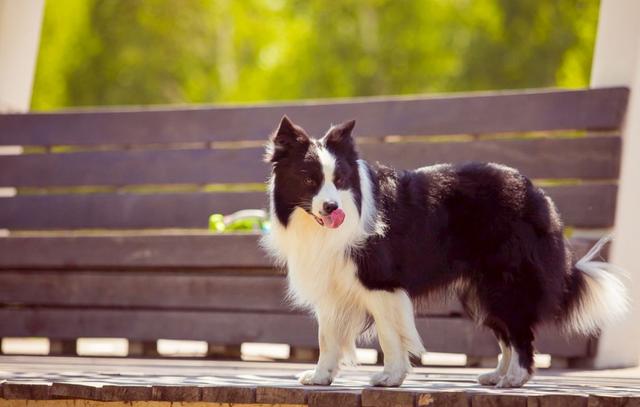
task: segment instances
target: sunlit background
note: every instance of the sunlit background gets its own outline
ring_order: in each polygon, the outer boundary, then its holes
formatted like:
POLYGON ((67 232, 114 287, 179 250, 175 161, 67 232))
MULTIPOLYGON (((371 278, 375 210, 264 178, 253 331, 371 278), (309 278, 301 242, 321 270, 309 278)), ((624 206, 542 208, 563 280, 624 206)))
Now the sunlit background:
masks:
POLYGON ((182 103, 242 102, 297 99, 544 87, 583 87, 588 85, 599 7, 598 0, 308 0, 57 0, 47 1, 31 109, 44 110, 81 106, 182 103))

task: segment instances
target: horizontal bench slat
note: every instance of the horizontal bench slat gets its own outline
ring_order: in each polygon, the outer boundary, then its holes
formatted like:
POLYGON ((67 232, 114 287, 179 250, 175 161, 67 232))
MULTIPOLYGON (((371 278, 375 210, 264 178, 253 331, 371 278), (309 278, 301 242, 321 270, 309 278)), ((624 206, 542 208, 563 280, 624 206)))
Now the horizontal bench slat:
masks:
MULTIPOLYGON (((287 313, 306 313, 301 309, 293 307, 286 299, 286 278, 283 274, 276 275, 274 269, 264 269, 261 274, 240 272, 232 270, 222 270, 211 273, 201 272, 195 273, 130 270, 122 271, 36 271, 17 270, 0 271, 0 305, 5 304, 36 307, 100 307, 180 310, 245 311, 287 313)), ((435 298, 420 305, 419 315, 443 315, 462 314, 462 306, 456 301, 445 301, 435 298)))
POLYGON ((170 143, 224 140, 262 140, 273 130, 282 115, 286 114, 309 130, 312 135, 320 136, 330 124, 350 119, 358 119, 357 134, 376 137, 392 134, 405 135, 428 135, 507 132, 567 129, 619 129, 626 108, 628 88, 602 88, 582 90, 542 90, 452 95, 429 97, 418 96, 373 98, 313 102, 303 101, 297 103, 232 107, 156 108, 111 109, 62 113, 12 114, 0 115, 0 145, 81 145, 170 143))
MULTIPOLYGON (((18 156, 0 156, 0 186, 28 187, 49 186, 110 185, 115 186, 153 184, 262 183, 268 178, 269 166, 262 161, 263 150, 259 148, 243 149, 213 150, 157 150, 101 152, 58 154, 37 154, 18 156)), ((493 140, 445 143, 365 143, 360 146, 363 158, 402 169, 411 169, 436 163, 449 162, 483 161, 500 163, 515 167, 531 178, 570 178, 611 179, 618 178, 621 141, 619 137, 598 136, 592 137, 549 139, 493 140)))
MULTIPOLYGON (((251 234, 199 235, 168 235, 138 236, 114 234, 102 236, 50 237, 10 237, 0 238, 0 268, 51 268, 82 269, 102 268, 109 269, 142 267, 147 268, 259 268, 270 267, 271 263, 264 253, 258 246, 259 235, 251 234)), ((571 242, 578 256, 584 255, 594 242, 589 239, 572 239, 571 242)))
POLYGON ((165 194, 87 194, 65 195, 24 195, 11 198, 0 199, 0 228, 31 230, 62 229, 103 229, 168 228, 206 228, 209 216, 214 213, 228 214, 243 209, 265 209, 267 204, 267 192, 230 192, 228 193, 187 193, 165 194))
POLYGON ((106 268, 111 269, 123 267, 178 268, 189 268, 268 267, 272 265, 258 246, 258 234, 228 234, 222 235, 208 234, 144 235, 140 236, 116 234, 103 236, 45 237, 16 237, 0 238, 0 268, 15 267, 25 268, 56 267, 69 269, 90 268, 106 268))
MULTIPOLYGON (((135 340, 176 339, 202 340, 222 344, 237 344, 245 342, 259 342, 282 343, 298 346, 317 347, 317 329, 315 321, 307 315, 181 311, 78 309, 0 309, 0 336, 42 336, 60 339, 70 339, 78 337, 124 337, 135 340)), ((476 356, 495 356, 498 352, 497 342, 490 332, 463 318, 444 318, 425 317, 417 319, 417 326, 427 349, 436 352, 453 352, 476 356)), ((580 337, 566 340, 557 336, 557 330, 542 330, 537 343, 539 352, 566 357, 589 356, 589 339, 580 337)))
MULTIPOLYGON (((215 213, 228 214, 241 209, 262 209, 267 207, 267 194, 263 192, 230 192, 225 193, 133 194, 87 194, 65 195, 26 195, 0 199, 0 228, 16 230, 81 229, 188 228, 205 228, 210 214, 215 213)), ((617 188, 615 184, 549 186, 544 189, 552 197, 559 209, 565 225, 585 228, 606 227, 613 225, 617 188)))

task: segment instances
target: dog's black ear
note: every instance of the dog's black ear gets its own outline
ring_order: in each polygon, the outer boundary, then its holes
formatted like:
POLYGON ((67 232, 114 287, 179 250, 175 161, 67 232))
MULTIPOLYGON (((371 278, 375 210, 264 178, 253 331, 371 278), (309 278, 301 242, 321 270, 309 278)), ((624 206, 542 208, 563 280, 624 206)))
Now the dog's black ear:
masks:
POLYGON ((265 159, 268 162, 276 162, 294 152, 300 151, 309 145, 310 141, 308 136, 302 128, 296 125, 286 116, 283 116, 277 129, 272 135, 268 144, 265 159))
POLYGON ((356 121, 354 120, 350 120, 338 125, 332 126, 326 135, 325 140, 327 147, 328 147, 337 151, 341 151, 345 152, 352 151, 355 153, 355 142, 352 134, 356 121))

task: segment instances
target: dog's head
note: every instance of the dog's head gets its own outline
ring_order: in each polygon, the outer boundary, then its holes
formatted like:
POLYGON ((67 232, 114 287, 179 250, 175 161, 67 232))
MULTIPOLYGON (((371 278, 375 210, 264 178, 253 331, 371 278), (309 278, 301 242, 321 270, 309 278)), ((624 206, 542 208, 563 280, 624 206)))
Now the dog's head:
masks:
POLYGON ((304 129, 294 124, 285 115, 271 137, 267 149, 266 160, 272 164, 272 206, 278 221, 286 227, 292 213, 298 208, 303 210, 317 221, 320 226, 334 229, 340 227, 347 216, 357 216, 360 209, 361 201, 360 182, 356 150, 352 136, 355 121, 350 121, 331 127, 321 139, 314 139, 308 136, 304 129), (356 213, 349 209, 357 208, 356 213))

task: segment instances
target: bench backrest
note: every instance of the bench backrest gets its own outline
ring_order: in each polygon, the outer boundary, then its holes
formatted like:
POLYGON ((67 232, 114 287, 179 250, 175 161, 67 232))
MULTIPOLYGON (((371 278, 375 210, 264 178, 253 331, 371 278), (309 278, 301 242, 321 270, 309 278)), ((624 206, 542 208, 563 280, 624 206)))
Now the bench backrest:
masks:
POLYGON ((328 102, 224 107, 108 109, 55 113, 13 114, 0 115, 0 146, 25 146, 24 155, 0 155, 0 187, 15 187, 16 196, 0 198, 0 229, 25 230, 206 228, 208 215, 214 212, 226 213, 245 208, 262 208, 266 206, 264 185, 269 169, 262 160, 264 140, 284 113, 318 137, 330 124, 353 118, 357 120, 356 135, 363 158, 402 168, 412 168, 439 162, 492 161, 514 166, 545 186, 560 208, 567 226, 586 228, 606 228, 613 225, 621 142, 619 131, 626 107, 628 92, 624 87, 584 90, 556 90, 528 92, 475 94, 449 97, 414 97, 370 98, 328 102))

